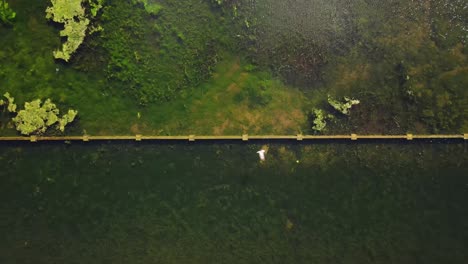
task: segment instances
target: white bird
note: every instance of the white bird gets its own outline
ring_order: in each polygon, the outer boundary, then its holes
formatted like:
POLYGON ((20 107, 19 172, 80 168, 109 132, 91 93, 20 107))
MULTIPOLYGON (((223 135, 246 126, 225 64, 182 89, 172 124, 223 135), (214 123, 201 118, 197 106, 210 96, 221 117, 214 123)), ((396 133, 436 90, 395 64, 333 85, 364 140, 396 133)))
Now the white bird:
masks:
POLYGON ((259 157, 261 161, 265 161, 265 150, 262 149, 262 150, 256 152, 259 154, 259 157))

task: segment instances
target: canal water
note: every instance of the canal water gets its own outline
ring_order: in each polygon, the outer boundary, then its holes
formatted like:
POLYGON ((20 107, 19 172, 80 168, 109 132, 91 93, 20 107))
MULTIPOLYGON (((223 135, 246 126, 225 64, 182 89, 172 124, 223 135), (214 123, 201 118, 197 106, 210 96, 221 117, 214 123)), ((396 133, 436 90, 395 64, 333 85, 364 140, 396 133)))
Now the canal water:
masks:
POLYGON ((372 142, 311 142, 307 143, 277 142, 240 143, 227 141, 214 143, 123 142, 53 143, 2 143, 0 149, 0 263, 298 263, 465 263, 468 258, 468 164, 467 145, 463 141, 372 142), (267 149, 265 162, 260 162, 256 150, 267 149))

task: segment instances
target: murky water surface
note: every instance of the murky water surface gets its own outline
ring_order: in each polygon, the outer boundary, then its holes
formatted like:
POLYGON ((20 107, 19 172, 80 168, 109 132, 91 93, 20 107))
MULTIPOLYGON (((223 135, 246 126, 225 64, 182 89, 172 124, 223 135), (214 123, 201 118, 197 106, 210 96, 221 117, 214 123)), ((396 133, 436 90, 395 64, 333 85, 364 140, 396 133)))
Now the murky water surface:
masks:
POLYGON ((212 144, 197 142, 193 144, 145 143, 118 143, 1 144, 0 152, 0 235, 0 263, 313 263, 463 263, 468 257, 468 211, 465 204, 468 199, 468 162, 467 147, 465 143, 431 142, 404 144, 395 142, 384 144, 373 143, 322 142, 303 144, 261 142, 257 144, 243 144, 231 142, 212 144), (255 151, 268 147, 265 163, 261 163, 255 151))

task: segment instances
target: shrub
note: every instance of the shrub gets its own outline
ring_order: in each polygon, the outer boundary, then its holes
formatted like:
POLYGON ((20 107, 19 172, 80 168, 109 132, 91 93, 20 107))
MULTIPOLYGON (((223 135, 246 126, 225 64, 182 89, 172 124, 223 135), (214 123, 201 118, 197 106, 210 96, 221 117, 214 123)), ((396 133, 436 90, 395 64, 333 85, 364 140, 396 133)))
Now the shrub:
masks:
POLYGON ((8 3, 7 3, 3 0, 0 4, 0 20, 2 23, 7 25, 11 25, 16 16, 16 13, 10 8, 9 7, 8 3))
POLYGON ((23 109, 18 112, 17 116, 12 119, 15 124, 16 129, 23 135, 37 134, 41 134, 45 132, 50 127, 56 123, 58 129, 62 132, 64 132, 65 126, 69 123, 73 121, 76 116, 78 112, 74 110, 68 110, 68 113, 60 118, 58 117, 59 113, 59 110, 54 103, 53 104, 49 98, 43 103, 39 98, 30 102, 26 102, 23 109))

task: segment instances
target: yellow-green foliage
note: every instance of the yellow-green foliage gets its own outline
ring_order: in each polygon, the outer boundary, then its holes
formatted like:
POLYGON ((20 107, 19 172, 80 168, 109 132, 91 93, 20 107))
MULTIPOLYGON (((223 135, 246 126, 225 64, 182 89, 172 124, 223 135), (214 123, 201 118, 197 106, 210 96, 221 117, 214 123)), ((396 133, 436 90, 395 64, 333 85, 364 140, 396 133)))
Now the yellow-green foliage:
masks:
POLYGON ((148 0, 137 0, 137 2, 139 2, 143 3, 145 10, 145 11, 151 15, 158 15, 161 10, 162 10, 162 6, 158 4, 149 2, 148 0))
POLYGON ((65 128, 65 127, 67 124, 72 122, 78 113, 78 111, 69 109, 67 114, 63 115, 61 119, 58 120, 58 129, 62 132, 64 132, 65 128))
POLYGON ((326 117, 323 110, 319 109, 313 109, 313 115, 315 116, 315 120, 314 118, 312 129, 316 131, 322 131, 326 126, 326 117))
POLYGON ((83 41, 86 35, 86 30, 90 20, 86 19, 78 23, 72 20, 65 23, 65 28, 60 33, 61 37, 66 36, 68 41, 64 43, 61 50, 54 51, 54 57, 57 59, 62 59, 68 61, 73 53, 76 51, 83 41))
POLYGON ((360 103, 360 101, 358 100, 352 99, 348 97, 344 97, 345 102, 343 103, 340 102, 335 100, 329 95, 328 96, 328 103, 335 109, 341 113, 347 115, 349 115, 349 111, 353 105, 356 105, 360 103))
POLYGON ((25 103, 24 109, 19 111, 16 117, 13 118, 16 128, 22 135, 39 134, 44 133, 48 128, 58 122, 58 129, 63 132, 66 124, 72 122, 76 116, 78 112, 73 110, 69 110, 67 114, 66 114, 61 118, 58 117, 59 111, 55 104, 48 98, 44 103, 39 99, 33 100, 35 101, 25 103))
POLYGON ((222 5, 224 2, 224 0, 212 0, 213 2, 219 5, 222 5))
POLYGON ((10 8, 9 7, 8 3, 3 0, 0 4, 0 23, 6 24, 8 25, 12 24, 12 23, 16 16, 16 12, 15 12, 10 8))
POLYGON ((98 12, 103 6, 103 4, 105 0, 89 0, 90 9, 92 17, 96 17, 96 16, 98 12))
POLYGON ((10 95, 7 91, 4 95, 5 98, 7 98, 7 102, 0 100, 0 106, 5 104, 6 102, 7 106, 7 110, 11 113, 12 113, 16 112, 17 106, 14 102, 14 98, 10 96, 10 95))
POLYGON ((319 132, 324 130, 327 124, 327 119, 330 120, 335 118, 333 115, 329 114, 327 114, 324 110, 315 108, 312 110, 312 114, 314 117, 312 129, 319 132))
POLYGON ((60 36, 67 37, 67 41, 63 45, 62 50, 54 51, 54 57, 57 59, 61 59, 68 61, 73 53, 76 51, 83 41, 86 35, 86 31, 90 21, 85 16, 85 10, 82 5, 82 0, 51 0, 52 5, 46 9, 46 18, 51 19, 56 22, 64 24, 64 29, 60 32, 60 36))

